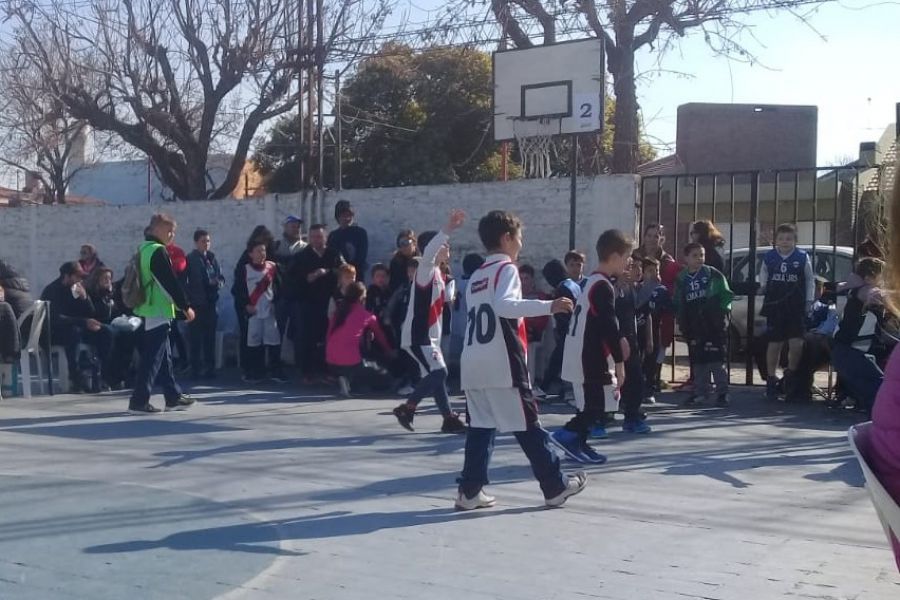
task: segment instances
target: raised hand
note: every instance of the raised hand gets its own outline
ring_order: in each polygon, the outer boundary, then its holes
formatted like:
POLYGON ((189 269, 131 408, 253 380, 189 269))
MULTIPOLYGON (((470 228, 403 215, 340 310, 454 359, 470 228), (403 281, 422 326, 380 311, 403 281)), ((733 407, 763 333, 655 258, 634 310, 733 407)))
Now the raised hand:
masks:
POLYGON ((452 233, 461 227, 465 221, 466 215, 464 211, 457 209, 455 209, 450 212, 446 227, 446 233, 452 233))

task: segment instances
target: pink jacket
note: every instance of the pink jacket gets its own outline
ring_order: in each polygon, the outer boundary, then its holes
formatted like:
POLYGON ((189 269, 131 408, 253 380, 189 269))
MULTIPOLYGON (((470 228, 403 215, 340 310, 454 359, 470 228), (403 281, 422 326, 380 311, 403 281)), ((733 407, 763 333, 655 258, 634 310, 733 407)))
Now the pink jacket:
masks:
MULTIPOLYGON (((877 395, 872 414, 871 443, 868 456, 870 465, 887 492, 900 504, 900 345, 892 353, 885 371, 885 377, 877 395)), ((898 566, 900 570, 900 543, 894 538, 893 547, 898 566)))
POLYGON ((335 320, 334 315, 330 318, 326 343, 326 361, 329 365, 340 366, 352 366, 362 363, 362 358, 360 349, 364 335, 370 330, 373 334, 376 342, 389 354, 392 350, 374 314, 367 311, 363 305, 357 303, 353 306, 344 323, 338 328, 334 328, 335 320))

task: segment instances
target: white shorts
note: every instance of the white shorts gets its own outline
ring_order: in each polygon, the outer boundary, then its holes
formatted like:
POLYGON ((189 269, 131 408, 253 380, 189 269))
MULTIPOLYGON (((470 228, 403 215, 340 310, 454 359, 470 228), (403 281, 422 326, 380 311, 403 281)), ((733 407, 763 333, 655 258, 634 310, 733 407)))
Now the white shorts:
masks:
POLYGON ((491 388, 485 389, 465 390, 468 420, 471 427, 480 428, 496 429, 503 432, 515 432, 528 430, 529 423, 539 424, 536 408, 533 401, 523 397, 523 392, 516 388, 491 388))
POLYGON ((447 368, 441 349, 435 346, 429 345, 425 346, 414 346, 410 348, 403 348, 415 361, 419 367, 420 374, 423 378, 433 371, 447 368))
POLYGON ((247 347, 257 347, 262 345, 269 346, 276 346, 281 344, 281 338, 276 319, 275 314, 271 314, 265 318, 259 318, 255 316, 251 316, 248 321, 247 338, 247 347))
MULTIPOLYGON (((620 395, 617 389, 616 385, 606 385, 602 387, 602 393, 603 397, 602 402, 605 412, 609 413, 614 412, 618 412, 620 395)), ((585 384, 572 384, 573 388, 576 410, 583 411, 586 404, 585 384)), ((599 398, 594 398, 593 401, 599 403, 599 398)))

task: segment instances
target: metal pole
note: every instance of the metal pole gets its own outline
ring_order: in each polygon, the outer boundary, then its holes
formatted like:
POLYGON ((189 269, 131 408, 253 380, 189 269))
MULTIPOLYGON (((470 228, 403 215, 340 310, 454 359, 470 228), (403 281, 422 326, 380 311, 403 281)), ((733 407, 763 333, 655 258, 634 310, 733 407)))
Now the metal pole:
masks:
MULTIPOLYGON (((678 246, 679 215, 680 195, 680 178, 676 174, 674 182, 675 187, 674 204, 673 249, 676 257, 682 254, 678 246)), ((670 377, 671 381, 675 382, 675 372, 677 344, 673 335, 671 358, 671 372, 670 377)))
POLYGON ((303 187, 310 188, 310 180, 312 173, 312 165, 311 161, 314 142, 316 138, 314 115, 315 111, 315 84, 316 62, 314 50, 315 20, 313 0, 306 0, 306 33, 304 45, 308 64, 306 76, 307 101, 305 126, 307 130, 307 150, 304 154, 304 159, 307 163, 306 168, 306 177, 303 187))
POLYGON ((308 60, 308 56, 305 52, 304 37, 304 9, 303 0, 297 0, 297 57, 298 113, 298 128, 299 132, 297 154, 299 169, 298 174, 299 178, 298 187, 305 195, 306 170, 305 145, 306 137, 304 117, 304 70, 301 66, 304 61, 308 60))
MULTIPOLYGON (((838 232, 839 208, 838 203, 840 191, 840 183, 839 179, 840 169, 835 171, 835 181, 832 232, 831 231, 832 243, 831 276, 831 282, 837 282, 836 276, 837 256, 837 240, 838 232)), ((815 272, 817 262, 814 254, 811 258, 813 259, 812 265, 815 272)))
POLYGON ((716 205, 717 197, 717 184, 718 176, 713 175, 712 196, 711 219, 714 224, 717 222, 717 209, 716 211, 717 203, 716 205))
POLYGON ((335 132, 336 136, 335 145, 335 190, 339 192, 342 188, 342 110, 341 106, 342 102, 341 89, 340 70, 335 70, 335 132))
POLYGON ((859 169, 857 169, 855 173, 854 184, 854 212, 853 217, 854 221, 853 230, 853 263, 854 265, 857 259, 857 250, 859 246, 859 221, 860 207, 859 180, 859 169))
POLYGON ((780 172, 775 170, 774 195, 774 208, 773 231, 773 241, 775 236, 775 231, 779 224, 779 188, 780 172))
POLYGON ((751 175, 749 232, 748 271, 748 278, 750 285, 747 300, 747 349, 745 367, 746 385, 754 385, 754 372, 753 348, 755 335, 756 295, 756 286, 752 284, 752 278, 755 270, 757 250, 757 224, 759 204, 759 172, 751 175))
POLYGON ((799 193, 800 175, 800 171, 795 171, 794 192, 794 213, 793 222, 796 224, 799 220, 799 193))
POLYGON ((577 184, 577 170, 578 164, 577 160, 578 148, 578 135, 574 133, 571 137, 571 146, 570 169, 571 173, 570 184, 570 211, 569 234, 569 248, 574 250, 576 242, 577 184))
POLYGON ((699 200, 698 177, 694 176, 692 184, 693 184, 693 217, 692 222, 697 221, 698 219, 698 204, 699 200))
POLYGON ((316 65, 317 77, 316 81, 317 99, 317 137, 318 155, 317 188, 324 189, 324 70, 325 66, 324 37, 324 15, 323 0, 317 0, 316 5, 316 65))
POLYGON ((661 181, 662 177, 656 177, 657 184, 656 189, 657 210, 656 221, 657 224, 662 224, 661 213, 662 206, 661 197, 662 186, 661 181))

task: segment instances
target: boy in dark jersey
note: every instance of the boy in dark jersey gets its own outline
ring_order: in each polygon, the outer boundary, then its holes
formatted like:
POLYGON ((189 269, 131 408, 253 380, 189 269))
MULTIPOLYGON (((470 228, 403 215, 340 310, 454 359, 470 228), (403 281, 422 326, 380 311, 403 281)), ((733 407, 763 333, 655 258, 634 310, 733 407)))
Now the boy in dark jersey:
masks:
POLYGON ((674 300, 678 325, 689 346, 689 357, 694 375, 694 390, 685 402, 686 407, 695 405, 708 395, 710 375, 712 375, 716 389, 716 406, 727 407, 729 382, 724 362, 727 337, 727 316, 730 311, 733 295, 723 274, 714 268, 704 264, 705 250, 699 243, 689 243, 684 250, 686 267, 677 278, 674 300))
POLYGON ((776 229, 775 247, 765 254, 760 270, 759 279, 764 297, 761 313, 767 320, 767 333, 769 341, 766 354, 767 374, 766 398, 770 400, 777 399, 777 377, 776 373, 784 343, 788 343, 788 367, 784 374, 784 394, 791 400, 795 394, 795 373, 802 355, 805 318, 811 307, 815 297, 815 282, 811 262, 806 252, 797 248, 797 228, 791 224, 782 224, 776 229))
POLYGON ((461 382, 466 394, 468 427, 463 472, 458 480, 459 488, 455 506, 459 511, 493 506, 496 500, 481 489, 488 481, 488 468, 497 430, 512 432, 526 456, 539 483, 547 506, 558 507, 565 503, 567 498, 582 491, 586 484, 586 476, 582 471, 568 476, 562 472, 559 460, 551 448, 548 433, 541 426, 527 368, 527 339, 524 318, 572 312, 572 301, 562 298, 551 301, 523 300, 519 274, 515 264, 522 247, 522 223, 514 214, 494 210, 479 221, 479 235, 488 255, 483 265, 473 274, 466 292, 468 315, 466 336, 461 365, 461 382))
POLYGON ((645 398, 645 381, 643 369, 644 356, 652 350, 652 337, 650 325, 651 317, 648 310, 637 310, 637 292, 642 273, 641 262, 632 258, 625 272, 616 282, 617 297, 616 302, 616 313, 622 337, 628 341, 630 353, 625 363, 625 381, 621 389, 621 398, 624 417, 623 432, 647 434, 652 430, 642 417, 640 408, 645 398))
POLYGON ((640 333, 642 326, 649 331, 649 337, 652 345, 645 354, 643 362, 643 369, 645 380, 645 400, 652 404, 656 402, 654 394, 660 392, 660 374, 665 351, 661 339, 661 325, 664 316, 673 314, 671 297, 667 289, 660 280, 660 262, 653 258, 639 258, 635 260, 642 266, 642 281, 637 290, 637 316, 639 331, 639 339, 645 339, 640 333))
POLYGON ((599 262, 598 269, 588 278, 572 316, 564 351, 562 377, 573 385, 574 398, 578 412, 563 428, 553 433, 550 440, 568 457, 578 462, 600 464, 606 462, 606 457, 596 452, 587 441, 593 427, 602 421, 605 413, 618 411, 619 389, 626 379, 624 365, 630 351, 627 340, 622 335, 615 311, 616 291, 611 279, 623 275, 632 251, 632 243, 620 230, 608 230, 600 235, 596 247, 599 262))

